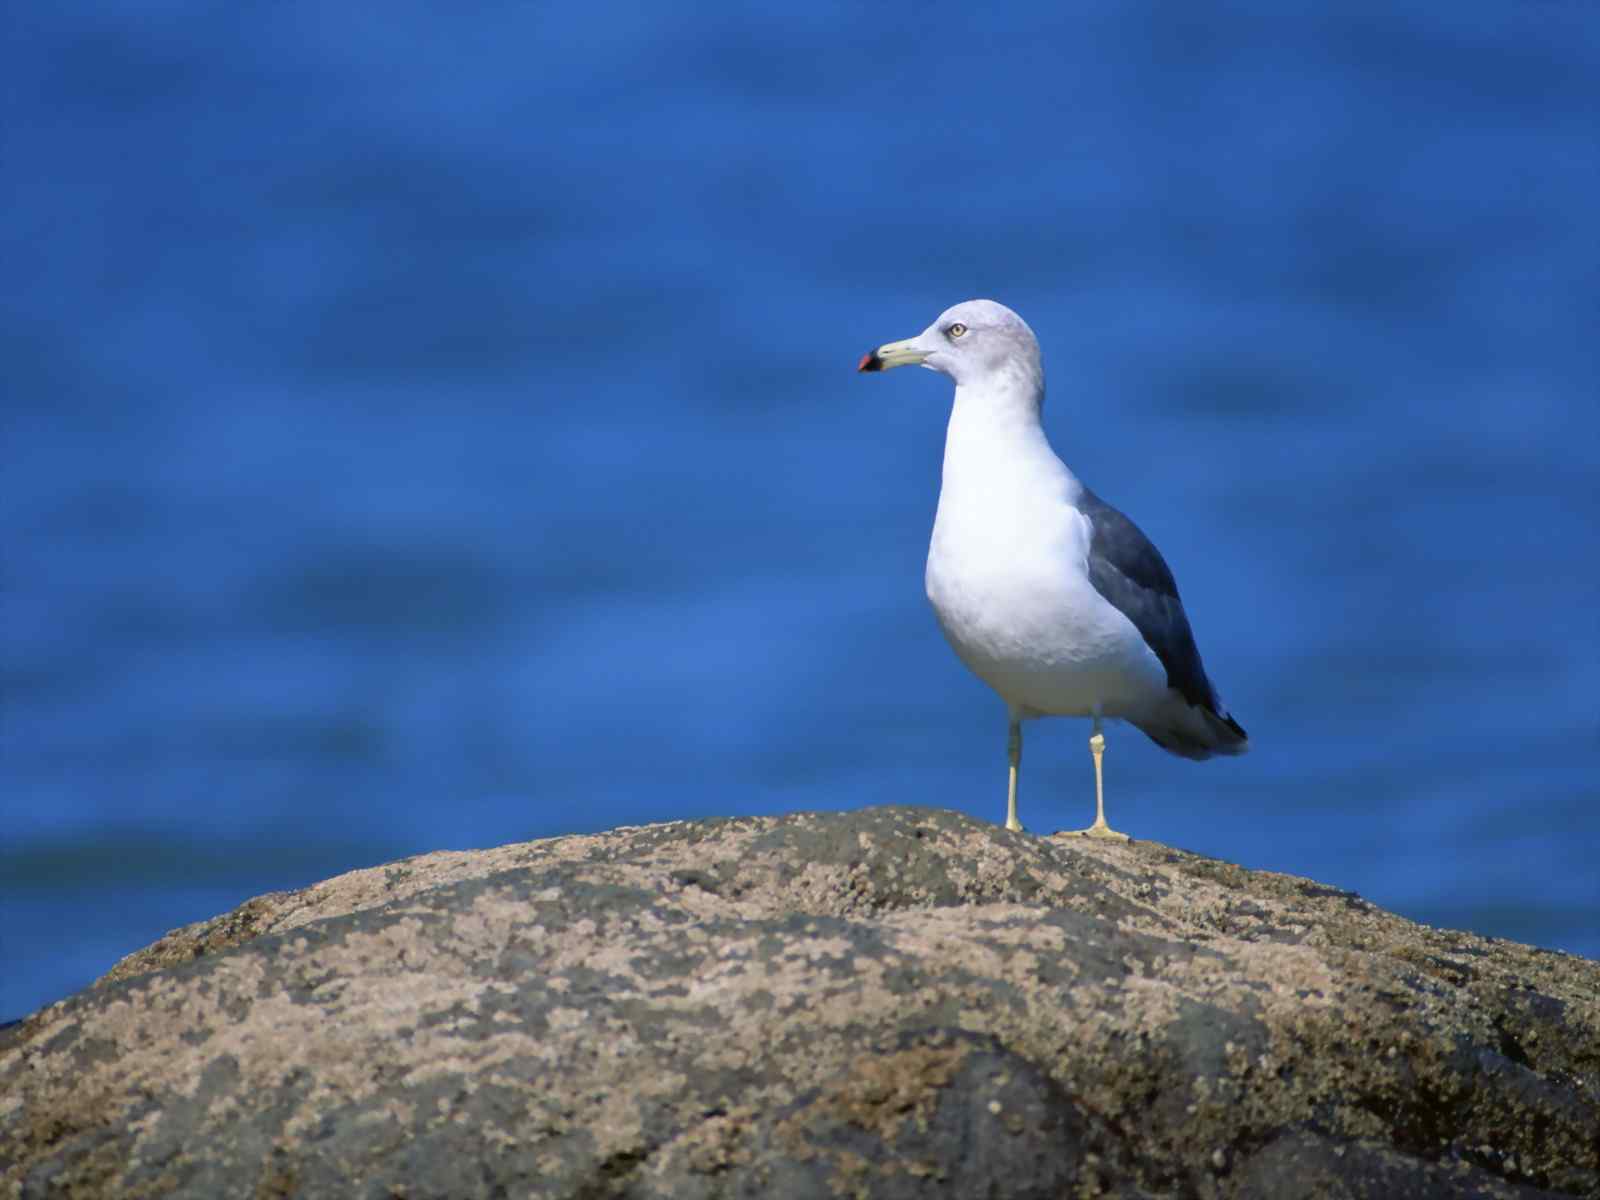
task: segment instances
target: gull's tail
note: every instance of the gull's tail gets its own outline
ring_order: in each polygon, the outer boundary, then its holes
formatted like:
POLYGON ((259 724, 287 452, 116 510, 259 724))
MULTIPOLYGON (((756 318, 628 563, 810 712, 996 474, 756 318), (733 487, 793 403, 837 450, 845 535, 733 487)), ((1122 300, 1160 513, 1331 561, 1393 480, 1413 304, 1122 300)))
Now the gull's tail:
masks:
POLYGON ((1165 750, 1191 760, 1204 760, 1219 754, 1233 756, 1245 753, 1249 749, 1248 734, 1227 711, 1187 704, 1176 692, 1169 692, 1169 701, 1156 712, 1128 720, 1165 750))

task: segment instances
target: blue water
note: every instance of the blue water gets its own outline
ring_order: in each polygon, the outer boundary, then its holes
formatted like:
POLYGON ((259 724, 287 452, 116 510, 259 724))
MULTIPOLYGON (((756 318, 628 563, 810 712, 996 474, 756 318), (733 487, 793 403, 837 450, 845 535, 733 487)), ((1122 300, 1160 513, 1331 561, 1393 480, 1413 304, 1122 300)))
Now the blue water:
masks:
MULTIPOLYGON (((677 818, 914 802, 1003 816, 1005 713, 945 648, 921 592, 949 386, 922 371, 858 378, 856 357, 970 296, 994 296, 1023 312, 1044 342, 1054 442, 1087 483, 1138 519, 1174 566, 1211 673, 1255 744, 1248 758, 1194 765, 1114 728, 1107 759, 1112 819, 1134 833, 1256 867, 1311 875, 1422 920, 1600 956, 1600 403, 1600 10, 1574 0, 1180 8, 1152 3, 807 5, 156 3, 87 0, 13 16, 5 48, 0 625, 0 1018, 18 1016, 89 982, 122 954, 255 895, 404 855, 677 818)), ((1093 788, 1081 721, 1031 726, 1022 816, 1039 832, 1087 823, 1093 788)))

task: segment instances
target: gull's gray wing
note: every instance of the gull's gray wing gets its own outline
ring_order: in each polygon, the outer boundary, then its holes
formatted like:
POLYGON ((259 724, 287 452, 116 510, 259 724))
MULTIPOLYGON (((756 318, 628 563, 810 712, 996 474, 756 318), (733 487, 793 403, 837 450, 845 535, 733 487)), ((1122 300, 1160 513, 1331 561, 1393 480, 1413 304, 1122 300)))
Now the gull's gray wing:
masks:
POLYGON ((1155 546, 1129 518, 1085 487, 1076 504, 1092 525, 1087 571, 1091 583, 1098 593, 1131 621, 1166 669, 1169 686, 1179 692, 1189 704, 1220 714, 1218 697, 1207 676, 1170 569, 1155 546))

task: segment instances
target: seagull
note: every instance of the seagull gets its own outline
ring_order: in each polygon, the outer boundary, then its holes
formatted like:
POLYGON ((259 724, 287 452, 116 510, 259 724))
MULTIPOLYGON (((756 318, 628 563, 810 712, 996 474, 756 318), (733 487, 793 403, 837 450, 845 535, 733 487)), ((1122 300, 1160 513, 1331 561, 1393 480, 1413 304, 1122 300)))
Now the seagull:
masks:
POLYGON ((913 364, 947 375, 956 384, 944 452, 942 482, 926 565, 925 588, 942 631, 960 659, 1004 700, 1009 714, 1007 829, 1021 832, 1017 800, 1024 720, 1055 715, 1093 718, 1089 744, 1095 773, 1096 817, 1083 836, 1131 841, 1105 821, 1102 720, 1125 719, 1170 753, 1195 760, 1247 751, 1247 733, 1224 707, 1204 668, 1171 571, 1158 550, 1131 520, 1087 488, 1053 451, 1041 424, 1044 378, 1038 339, 1019 315, 996 301, 978 299, 950 307, 918 336, 880 346, 862 357, 857 370, 868 373, 913 364))

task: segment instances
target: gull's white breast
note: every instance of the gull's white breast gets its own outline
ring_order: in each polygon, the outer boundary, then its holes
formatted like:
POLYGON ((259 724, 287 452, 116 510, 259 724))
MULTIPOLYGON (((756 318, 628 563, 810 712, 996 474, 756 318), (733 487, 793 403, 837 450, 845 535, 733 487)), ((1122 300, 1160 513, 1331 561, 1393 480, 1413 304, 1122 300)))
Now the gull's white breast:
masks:
POLYGON ((945 635, 962 661, 1013 707, 1030 714, 1089 715, 1097 710, 1107 717, 1135 714, 1164 698, 1167 688, 1165 670, 1132 623, 1095 590, 1088 577, 1090 522, 1072 504, 1082 487, 1044 443, 992 463, 983 443, 961 446, 953 423, 946 455, 946 468, 926 566, 926 591, 945 635))

